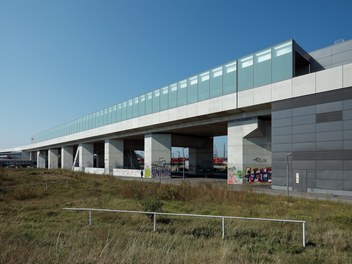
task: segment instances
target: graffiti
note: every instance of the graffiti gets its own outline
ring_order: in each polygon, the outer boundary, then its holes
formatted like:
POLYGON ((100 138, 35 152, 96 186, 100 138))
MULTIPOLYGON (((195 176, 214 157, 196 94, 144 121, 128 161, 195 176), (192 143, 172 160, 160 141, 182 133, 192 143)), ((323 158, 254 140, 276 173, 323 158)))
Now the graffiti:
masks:
POLYGON ((153 177, 165 177, 170 175, 171 169, 171 165, 165 162, 167 161, 163 159, 165 158, 160 158, 159 161, 154 161, 152 164, 152 170, 151 172, 153 177))
POLYGON ((257 157, 254 159, 252 160, 259 163, 263 162, 264 163, 268 161, 266 159, 262 159, 258 157, 257 157))
POLYGON ((272 181, 272 170, 269 166, 268 168, 246 168, 246 171, 244 175, 244 179, 251 184, 252 183, 271 183, 272 181))
POLYGON ((240 171, 238 169, 237 171, 235 166, 228 168, 228 184, 242 184, 243 182, 243 173, 240 171))
POLYGON ((147 178, 151 178, 151 171, 149 167, 148 166, 145 168, 145 172, 144 175, 145 173, 144 177, 147 178))

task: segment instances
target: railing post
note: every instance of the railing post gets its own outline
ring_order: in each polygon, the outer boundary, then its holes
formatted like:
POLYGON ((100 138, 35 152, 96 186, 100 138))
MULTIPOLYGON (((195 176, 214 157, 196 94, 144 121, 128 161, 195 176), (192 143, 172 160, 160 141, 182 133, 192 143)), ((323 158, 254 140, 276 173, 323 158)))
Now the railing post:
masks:
POLYGON ((303 247, 306 247, 306 230, 305 226, 306 222, 303 222, 303 228, 302 226, 303 230, 303 247))
POLYGON ((225 237, 225 219, 226 218, 222 217, 222 239, 226 238, 225 237))
POLYGON ((48 184, 46 182, 45 187, 46 192, 48 188, 48 184))
POLYGON ((68 179, 66 182, 66 186, 68 189, 68 179))
POLYGON ((153 220, 154 220, 153 227, 153 231, 156 231, 156 213, 152 214, 154 215, 153 220))
POLYGON ((89 225, 92 225, 92 212, 93 211, 89 210, 89 225))

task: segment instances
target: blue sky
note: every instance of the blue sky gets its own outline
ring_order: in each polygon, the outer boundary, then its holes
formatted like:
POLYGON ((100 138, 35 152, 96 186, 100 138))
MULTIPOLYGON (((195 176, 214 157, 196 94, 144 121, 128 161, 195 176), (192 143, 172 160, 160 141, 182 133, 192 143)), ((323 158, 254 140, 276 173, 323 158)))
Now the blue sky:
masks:
POLYGON ((352 38, 350 15, 352 8, 352 1, 286 1, 174 0, 30 0, 0 0, 0 149, 29 144, 32 135, 89 113, 159 88, 253 52, 286 40, 293 38, 306 50, 310 51, 330 45, 340 38, 348 39, 352 38))

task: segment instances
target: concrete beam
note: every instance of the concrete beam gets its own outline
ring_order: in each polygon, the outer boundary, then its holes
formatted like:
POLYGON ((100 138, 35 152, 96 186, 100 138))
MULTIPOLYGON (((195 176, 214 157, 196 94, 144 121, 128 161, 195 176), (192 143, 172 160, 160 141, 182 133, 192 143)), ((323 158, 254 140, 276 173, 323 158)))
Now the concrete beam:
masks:
POLYGON ((172 146, 175 147, 179 147, 196 148, 200 148, 204 147, 205 143, 206 145, 210 137, 203 137, 179 135, 172 135, 172 146))

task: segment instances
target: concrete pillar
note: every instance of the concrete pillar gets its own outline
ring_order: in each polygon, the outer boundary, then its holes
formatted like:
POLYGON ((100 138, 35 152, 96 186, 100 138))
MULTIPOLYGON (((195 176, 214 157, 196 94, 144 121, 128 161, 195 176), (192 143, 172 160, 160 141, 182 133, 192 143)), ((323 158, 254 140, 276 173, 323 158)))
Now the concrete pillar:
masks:
POLYGON ((46 168, 46 151, 42 150, 38 150, 37 153, 37 168, 46 168))
POLYGON ((119 140, 107 139, 109 140, 105 140, 104 154, 105 160, 105 171, 112 175, 113 169, 116 168, 122 168, 124 163, 124 142, 123 140, 119 140))
POLYGON ((84 171, 84 168, 87 167, 93 167, 94 163, 94 144, 82 143, 81 145, 80 143, 78 147, 79 151, 79 165, 80 171, 84 171))
POLYGON ((242 176, 238 174, 238 171, 242 171, 245 169, 244 166, 244 137, 257 130, 259 126, 258 122, 258 118, 252 118, 248 119, 244 119, 232 121, 228 122, 228 184, 243 184, 243 174, 242 176))
POLYGON ((189 173, 192 174, 200 174, 204 175, 211 174, 213 170, 213 138, 198 138, 197 141, 201 144, 200 147, 194 148, 193 147, 189 148, 189 173))
POLYGON ((58 149, 49 149, 48 152, 48 168, 51 169, 57 169, 58 167, 58 161, 59 153, 58 149))
POLYGON ((166 176, 168 173, 169 165, 171 162, 171 134, 145 134, 144 151, 144 169, 145 171, 144 176, 147 177, 166 176))
POLYGON ((61 167, 62 169, 66 169, 71 170, 73 165, 73 147, 69 146, 66 146, 61 148, 61 167))

